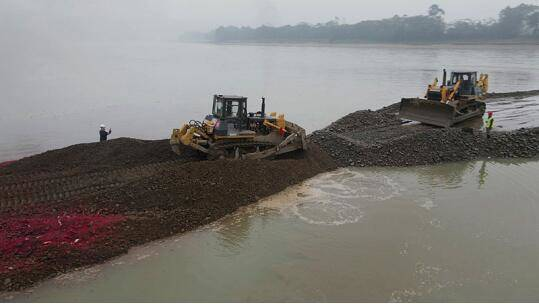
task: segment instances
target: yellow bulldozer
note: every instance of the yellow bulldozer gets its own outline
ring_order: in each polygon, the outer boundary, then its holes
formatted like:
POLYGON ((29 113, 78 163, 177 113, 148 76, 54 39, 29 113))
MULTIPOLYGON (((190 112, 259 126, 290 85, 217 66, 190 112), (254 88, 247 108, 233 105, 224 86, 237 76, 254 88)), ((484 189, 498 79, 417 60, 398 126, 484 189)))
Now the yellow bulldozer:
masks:
POLYGON ((418 98, 402 98, 400 106, 399 117, 403 119, 407 119, 441 127, 450 127, 458 123, 476 116, 483 116, 487 105, 482 101, 488 90, 488 86, 489 78, 487 74, 480 74, 478 78, 477 72, 452 72, 449 79, 447 79, 447 73, 444 68, 442 82, 439 86, 437 77, 431 85, 429 85, 424 99, 418 98))
POLYGON ((247 113, 247 98, 242 96, 224 95, 214 95, 213 100, 212 114, 206 116, 203 121, 191 120, 188 124, 184 124, 180 129, 174 129, 171 136, 170 143, 173 151, 181 156, 183 150, 181 146, 188 146, 204 154, 210 159, 221 159, 225 158, 240 159, 259 159, 268 158, 299 150, 307 149, 305 130, 292 122, 286 121, 283 114, 271 113, 267 114, 265 110, 265 98, 262 98, 261 110, 255 113, 247 113))

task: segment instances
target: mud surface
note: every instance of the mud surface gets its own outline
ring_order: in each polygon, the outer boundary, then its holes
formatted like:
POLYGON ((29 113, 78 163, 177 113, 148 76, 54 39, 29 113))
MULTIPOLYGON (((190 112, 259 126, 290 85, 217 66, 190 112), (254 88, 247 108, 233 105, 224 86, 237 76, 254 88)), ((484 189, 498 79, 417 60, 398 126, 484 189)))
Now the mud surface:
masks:
POLYGON ((244 161, 202 161, 193 151, 186 151, 183 158, 171 153, 167 141, 145 141, 124 138, 102 143, 78 145, 48 152, 8 164, 0 172, 0 249, 2 257, 0 264, 0 290, 15 290, 29 286, 41 280, 78 267, 100 262, 126 252, 131 247, 142 243, 189 230, 211 222, 244 206, 322 172, 337 168, 332 159, 314 145, 310 146, 308 152, 296 153, 285 159, 244 161))
MULTIPOLYGON (((182 158, 172 153, 167 140, 150 141, 122 138, 100 143, 81 144, 47 152, 0 165, 0 291, 15 290, 30 286, 41 280, 78 267, 100 262, 123 253, 133 246, 195 228, 211 222, 244 206, 321 173, 334 169, 338 166, 407 166, 466 160, 483 157, 532 157, 539 154, 539 128, 523 129, 507 132, 493 132, 489 140, 481 130, 465 127, 444 129, 402 121, 397 118, 398 103, 375 111, 367 110, 354 112, 309 136, 309 150, 274 160, 206 161, 193 151, 185 149, 182 158)), ((539 91, 492 94, 489 98, 520 98, 537 95, 539 91)))

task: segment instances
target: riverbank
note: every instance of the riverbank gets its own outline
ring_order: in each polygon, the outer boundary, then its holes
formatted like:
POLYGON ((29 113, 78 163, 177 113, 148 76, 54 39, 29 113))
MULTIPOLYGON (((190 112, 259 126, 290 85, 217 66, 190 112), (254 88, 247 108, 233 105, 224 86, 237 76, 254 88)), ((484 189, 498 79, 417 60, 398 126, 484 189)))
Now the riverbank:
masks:
MULTIPOLYGON (((442 129, 400 121, 397 117, 398 103, 376 111, 357 111, 310 135, 308 151, 292 155, 285 159, 248 161, 203 161, 194 153, 186 151, 181 158, 171 152, 167 140, 150 141, 122 138, 102 143, 82 144, 47 152, 7 164, 0 169, 0 249, 3 258, 0 262, 0 291, 22 289, 42 280, 75 268, 101 262, 124 253, 133 246, 200 227, 233 212, 238 209, 323 172, 334 170, 339 166, 408 166, 489 157, 534 157, 539 153, 539 129, 526 129, 509 132, 495 132, 488 141, 481 131, 470 128, 442 129)), ((534 92, 505 93, 503 97, 521 97, 534 92)))
POLYGON ((345 47, 355 47, 359 46, 380 47, 386 46, 407 47, 441 47, 464 46, 475 46, 479 47, 492 46, 531 46, 538 45, 539 41, 529 39, 531 40, 485 40, 484 42, 470 41, 425 42, 384 42, 362 41, 334 41, 322 40, 318 41, 310 40, 303 41, 293 40, 245 40, 247 41, 235 40, 220 41, 210 40, 179 40, 183 43, 195 43, 206 44, 208 43, 224 45, 247 45, 258 46, 262 45, 269 46, 295 46, 318 47, 323 46, 330 47, 334 46, 345 47))
MULTIPOLYGON (((528 158, 537 156, 539 152, 539 128, 524 128, 512 131, 493 131, 489 139, 480 128, 482 124, 482 118, 478 118, 453 128, 437 128, 412 122, 402 121, 397 116, 399 107, 397 103, 376 111, 362 110, 347 115, 321 130, 313 132, 310 136, 310 140, 317 144, 341 166, 356 166, 360 167, 375 166, 405 166, 426 165, 483 158, 511 158, 515 157, 528 158)), ((521 98, 539 94, 539 91, 491 94, 489 98, 521 98)))
POLYGON ((0 290, 16 290, 30 286, 39 281, 81 266, 95 264, 124 253, 133 246, 193 229, 212 222, 245 206, 316 175, 336 168, 336 164, 313 144, 307 152, 294 155, 289 159, 252 161, 200 161, 195 154, 187 153, 181 158, 170 152, 167 141, 146 141, 122 138, 102 143, 77 145, 26 158, 0 169, 0 249, 3 258, 0 262, 0 290), (166 145, 166 150, 160 151, 166 145))

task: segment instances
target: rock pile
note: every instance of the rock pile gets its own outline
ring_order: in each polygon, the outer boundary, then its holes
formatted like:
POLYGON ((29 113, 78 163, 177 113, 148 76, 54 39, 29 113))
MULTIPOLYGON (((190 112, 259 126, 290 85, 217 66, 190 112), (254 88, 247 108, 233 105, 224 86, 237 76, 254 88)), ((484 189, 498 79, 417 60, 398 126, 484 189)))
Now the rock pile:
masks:
POLYGON ((401 166, 424 165, 455 161, 469 160, 486 157, 531 157, 539 155, 539 128, 531 129, 524 129, 508 132, 493 132, 491 138, 487 139, 486 134, 480 130, 468 128, 449 128, 445 129, 416 124, 403 124, 392 111, 387 111, 393 107, 389 107, 376 111, 360 111, 350 114, 335 122, 325 129, 317 131, 310 135, 310 140, 317 144, 333 158, 341 166, 401 166))

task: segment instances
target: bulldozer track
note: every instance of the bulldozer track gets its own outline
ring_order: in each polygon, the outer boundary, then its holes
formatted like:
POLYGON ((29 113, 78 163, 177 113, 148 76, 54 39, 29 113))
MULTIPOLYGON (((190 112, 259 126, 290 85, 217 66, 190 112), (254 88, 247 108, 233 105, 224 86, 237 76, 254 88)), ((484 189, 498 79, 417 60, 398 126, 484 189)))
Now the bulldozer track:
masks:
POLYGON ((65 173, 36 174, 13 176, 4 176, 0 177, 0 211, 15 208, 19 206, 47 202, 56 202, 95 193, 113 188, 118 187, 139 179, 152 176, 184 161, 178 160, 151 164, 109 171, 81 174, 73 174, 69 175, 65 173))
POLYGON ((263 142, 246 142, 242 143, 237 143, 223 144, 219 144, 215 145, 214 149, 222 150, 229 149, 237 147, 253 147, 257 146, 264 147, 273 147, 276 145, 271 143, 263 142))

